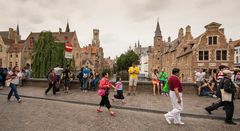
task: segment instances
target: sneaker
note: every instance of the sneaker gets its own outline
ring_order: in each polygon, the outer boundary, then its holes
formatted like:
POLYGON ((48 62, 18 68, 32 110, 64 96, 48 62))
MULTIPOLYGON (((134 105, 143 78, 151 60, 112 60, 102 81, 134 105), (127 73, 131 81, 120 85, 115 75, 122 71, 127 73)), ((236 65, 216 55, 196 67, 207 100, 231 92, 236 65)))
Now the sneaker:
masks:
POLYGON ((210 115, 211 113, 211 111, 207 109, 207 107, 205 109, 210 115))
POLYGON ((22 100, 20 99, 16 100, 19 102, 17 103, 21 103, 22 100))
POLYGON ((171 125, 171 123, 170 119, 165 115, 167 114, 164 114, 165 118, 169 125, 170 123, 171 125))
POLYGON ((236 125, 238 124, 232 121, 229 122, 225 121, 226 124, 235 125, 236 125))
POLYGON ((211 96, 214 98, 218 98, 217 97, 215 94, 211 96))
POLYGON ((173 124, 180 125, 184 125, 184 123, 182 122, 178 122, 180 123, 175 123, 173 124))

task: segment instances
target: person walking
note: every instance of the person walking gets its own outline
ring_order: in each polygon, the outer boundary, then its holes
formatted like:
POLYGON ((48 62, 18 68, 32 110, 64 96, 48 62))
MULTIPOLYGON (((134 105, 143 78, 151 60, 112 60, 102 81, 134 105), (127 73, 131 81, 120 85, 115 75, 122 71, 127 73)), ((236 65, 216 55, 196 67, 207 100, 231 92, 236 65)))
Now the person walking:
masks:
POLYGON ((221 90, 222 99, 224 107, 224 109, 226 113, 225 123, 227 124, 236 125, 236 124, 237 123, 233 122, 232 118, 234 113, 234 104, 233 99, 234 101, 234 95, 236 91, 236 86, 235 88, 234 84, 231 79, 232 73, 230 70, 224 70, 223 72, 224 76, 223 87, 221 90), (227 96, 231 96, 229 98, 225 97, 227 96))
POLYGON ((17 98, 18 103, 22 102, 21 101, 21 99, 19 95, 17 89, 17 85, 18 87, 20 76, 19 78, 18 74, 20 71, 18 66, 15 66, 12 70, 11 72, 10 70, 7 76, 7 80, 11 81, 10 82, 10 85, 11 89, 9 93, 7 98, 8 100, 9 102, 13 93, 14 93, 16 100, 17 98))
POLYGON ((67 65, 65 70, 63 72, 64 86, 64 92, 67 93, 68 93, 70 85, 70 74, 71 74, 69 65, 67 65))
POLYGON ((211 105, 207 107, 205 107, 205 109, 210 115, 211 113, 211 112, 217 109, 222 106, 224 106, 224 103, 222 101, 220 89, 223 87, 224 78, 224 74, 223 71, 228 69, 228 67, 223 65, 220 65, 219 67, 219 71, 217 77, 217 83, 216 96, 220 98, 218 100, 211 105))
POLYGON ((64 69, 59 67, 61 66, 57 65, 56 66, 54 69, 54 73, 55 72, 57 78, 56 87, 58 87, 59 89, 61 81, 61 77, 63 70, 64 69))
POLYGON ((56 87, 57 77, 54 71, 54 69, 50 69, 50 71, 48 73, 48 78, 49 86, 45 92, 45 94, 46 96, 50 89, 54 90, 53 91, 53 95, 56 95, 56 87))
POLYGON ((128 71, 129 75, 129 89, 128 96, 130 96, 133 91, 133 95, 135 95, 137 86, 138 79, 138 75, 140 71, 139 69, 135 64, 134 62, 131 67, 130 67, 128 71))
POLYGON ((114 97, 116 99, 120 99, 122 102, 122 104, 125 104, 123 92, 123 85, 121 81, 121 77, 118 76, 116 79, 115 87, 117 91, 117 94, 115 95, 114 96, 112 99, 114 102, 114 97))
POLYGON ((173 108, 171 111, 165 114, 164 114, 166 121, 170 124, 171 124, 173 120, 174 125, 175 124, 183 125, 184 124, 181 120, 181 116, 180 115, 183 110, 183 102, 182 95, 183 89, 179 79, 180 69, 176 68, 175 67, 172 71, 172 74, 169 79, 168 82, 170 89, 170 97, 173 108))
POLYGON ((99 85, 99 89, 98 93, 101 97, 101 101, 99 105, 99 108, 97 110, 98 113, 103 112, 101 109, 102 106, 106 106, 111 116, 115 116, 116 114, 112 111, 111 110, 111 105, 109 99, 109 91, 111 87, 114 88, 114 87, 109 81, 108 77, 109 77, 108 73, 104 72, 102 74, 102 79, 100 81, 99 85), (100 92, 102 93, 99 93, 100 92))

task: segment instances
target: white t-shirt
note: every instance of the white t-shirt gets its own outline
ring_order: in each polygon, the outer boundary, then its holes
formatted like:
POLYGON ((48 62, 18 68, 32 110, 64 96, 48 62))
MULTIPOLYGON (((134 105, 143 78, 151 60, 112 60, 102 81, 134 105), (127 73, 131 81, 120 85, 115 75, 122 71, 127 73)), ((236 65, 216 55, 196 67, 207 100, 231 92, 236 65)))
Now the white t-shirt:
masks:
POLYGON ((63 72, 63 68, 55 67, 54 70, 55 74, 61 76, 62 72, 63 72))
MULTIPOLYGON (((22 77, 18 74, 15 74, 15 78, 13 78, 10 82, 10 83, 18 85, 19 83, 19 77, 22 77)), ((14 74, 11 70, 9 73, 10 77, 11 76, 14 74)))
POLYGON ((205 72, 199 73, 201 72, 197 72, 195 75, 197 79, 195 80, 198 81, 204 81, 204 80, 206 73, 205 72))

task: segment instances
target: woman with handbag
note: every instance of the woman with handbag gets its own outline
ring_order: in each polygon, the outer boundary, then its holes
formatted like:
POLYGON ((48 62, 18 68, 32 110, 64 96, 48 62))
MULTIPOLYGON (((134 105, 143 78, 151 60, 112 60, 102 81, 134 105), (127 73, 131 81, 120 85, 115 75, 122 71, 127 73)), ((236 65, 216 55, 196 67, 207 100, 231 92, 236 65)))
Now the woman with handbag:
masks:
POLYGON ((10 82, 10 85, 11 89, 8 95, 8 100, 9 102, 13 93, 14 93, 15 96, 19 104, 21 101, 21 99, 19 95, 17 89, 17 85, 18 87, 20 77, 17 75, 20 71, 18 66, 16 66, 12 69, 13 70, 9 72, 7 76, 7 80, 11 81, 10 82))
POLYGON ((102 79, 100 81, 99 86, 98 95, 100 95, 102 99, 101 100, 99 108, 98 107, 97 112, 102 112, 101 108, 102 106, 106 106, 111 116, 115 116, 115 113, 112 111, 111 111, 110 107, 111 109, 111 105, 108 97, 109 93, 109 91, 111 87, 114 88, 114 87, 109 81, 108 77, 108 73, 104 72, 102 74, 102 79))
POLYGON ((232 121, 232 119, 234 111, 234 105, 233 101, 234 97, 234 93, 236 92, 236 89, 231 79, 232 73, 230 70, 224 70, 223 72, 224 76, 223 87, 221 90, 222 101, 224 106, 224 109, 226 113, 226 117, 225 122, 227 124, 236 125, 236 123, 232 121))

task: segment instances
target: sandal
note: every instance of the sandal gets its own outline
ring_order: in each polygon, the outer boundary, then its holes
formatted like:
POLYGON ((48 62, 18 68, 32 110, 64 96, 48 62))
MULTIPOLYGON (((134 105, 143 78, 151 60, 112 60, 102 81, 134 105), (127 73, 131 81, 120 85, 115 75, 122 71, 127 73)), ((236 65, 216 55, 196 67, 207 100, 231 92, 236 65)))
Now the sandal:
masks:
POLYGON ((103 112, 102 110, 98 109, 97 110, 98 113, 103 112))
POLYGON ((115 117, 116 115, 116 113, 112 112, 111 111, 110 115, 115 117))

